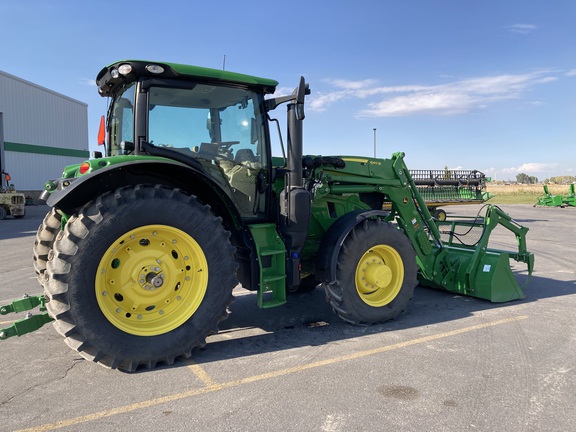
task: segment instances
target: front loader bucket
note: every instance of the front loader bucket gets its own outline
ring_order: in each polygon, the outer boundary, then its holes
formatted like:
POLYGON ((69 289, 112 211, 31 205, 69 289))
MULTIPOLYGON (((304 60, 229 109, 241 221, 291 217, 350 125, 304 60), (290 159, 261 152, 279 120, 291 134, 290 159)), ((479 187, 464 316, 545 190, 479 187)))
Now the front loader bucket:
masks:
POLYGON ((437 253, 436 270, 432 278, 421 282, 450 291, 495 302, 505 302, 524 298, 523 290, 513 273, 510 266, 511 260, 527 264, 529 281, 533 270, 534 262, 534 255, 526 250, 526 241, 525 237, 528 229, 518 224, 508 215, 497 207, 489 205, 484 219, 476 218, 471 221, 437 221, 441 241, 437 246, 437 253), (515 234, 518 251, 508 251, 488 248, 489 238, 492 232, 499 224, 515 234))
POLYGON ((495 303, 511 301, 524 298, 523 290, 511 270, 510 263, 510 256, 508 252, 489 249, 480 258, 476 259, 477 250, 473 249, 460 247, 446 247, 447 259, 455 265, 457 269, 452 277, 444 278, 441 285, 446 290, 457 293, 487 300, 495 303))
POLYGON ((474 296, 488 300, 492 302, 505 302, 524 298, 523 291, 512 272, 510 266, 510 258, 508 254, 504 252, 497 253, 487 252, 475 275, 474 288, 474 296))

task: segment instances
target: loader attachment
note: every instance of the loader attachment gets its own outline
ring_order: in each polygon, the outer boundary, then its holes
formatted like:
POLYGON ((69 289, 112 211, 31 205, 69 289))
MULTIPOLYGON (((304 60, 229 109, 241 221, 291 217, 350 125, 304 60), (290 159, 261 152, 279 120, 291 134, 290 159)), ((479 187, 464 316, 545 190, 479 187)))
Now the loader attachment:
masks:
POLYGON ((510 264, 511 260, 527 264, 528 276, 527 284, 531 276, 534 265, 534 255, 526 250, 526 234, 528 229, 518 224, 506 213, 496 206, 488 205, 484 218, 474 218, 470 221, 452 221, 436 222, 441 240, 437 247, 437 257, 436 268, 440 271, 435 271, 432 280, 423 280, 424 284, 428 283, 446 290, 495 302, 504 302, 524 298, 523 289, 512 272, 510 264), (488 248, 491 233, 498 226, 504 227, 515 235, 517 246, 517 251, 510 251, 488 248))
POLYGON ((421 284, 446 290, 495 302, 503 302, 523 298, 523 289, 516 279, 510 266, 510 260, 526 263, 530 280, 534 265, 534 255, 527 251, 526 240, 527 228, 520 225, 507 214, 495 205, 486 205, 486 212, 484 216, 454 221, 439 221, 431 216, 426 203, 403 160, 404 153, 395 153, 392 157, 393 166, 398 179, 410 188, 411 200, 397 193, 391 188, 387 193, 394 202, 390 218, 394 218, 411 241, 415 250, 420 271, 418 277, 421 284), (499 226, 511 231, 515 236, 517 250, 509 251, 489 248, 490 235, 499 226))

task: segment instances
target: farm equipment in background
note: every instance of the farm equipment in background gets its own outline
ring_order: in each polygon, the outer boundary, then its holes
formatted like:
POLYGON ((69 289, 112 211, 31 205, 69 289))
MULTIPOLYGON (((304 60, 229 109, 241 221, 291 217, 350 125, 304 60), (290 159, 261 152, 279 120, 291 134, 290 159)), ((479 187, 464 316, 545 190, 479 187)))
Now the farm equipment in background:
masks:
MULTIPOLYGON (((190 357, 193 350, 206 344, 206 337, 218 331, 218 323, 226 318, 236 284, 256 292, 258 307, 269 308, 285 305, 288 293, 309 290, 320 284, 335 314, 354 325, 380 323, 397 317, 407 306, 418 283, 499 303, 525 296, 511 269, 510 259, 526 264, 529 280, 535 260, 526 245, 527 230, 498 208, 488 205, 486 215, 471 222, 452 222, 445 226, 431 216, 427 204, 400 151, 385 159, 356 156, 304 156, 303 146, 304 101, 309 89, 303 77, 292 95, 271 97, 278 83, 270 79, 171 63, 121 61, 105 67, 96 78, 100 95, 111 98, 107 121, 99 134, 107 155, 65 168, 61 179, 46 182, 43 198, 51 208, 38 231, 34 248, 34 268, 46 294, 31 302, 47 309, 42 320, 32 316, 17 324, 29 331, 50 318, 67 344, 85 358, 111 368, 133 371, 190 357), (488 248, 490 235, 497 226, 509 230, 515 241, 513 252, 488 248), (287 142, 284 146, 278 121, 270 116, 280 104, 287 104, 287 142), (270 129, 276 123, 283 157, 272 157, 270 129), (467 243, 467 235, 478 235, 467 243)), ((19 333, 12 328, 3 330, 5 338, 19 333)))
POLYGON ((482 172, 475 170, 453 170, 445 169, 443 170, 410 170, 410 173, 420 194, 424 199, 429 210, 432 214, 434 218, 440 221, 445 221, 447 216, 445 211, 438 207, 442 206, 470 204, 481 204, 494 196, 486 191, 486 182, 490 180, 482 172))
POLYGON ((0 183, 0 220, 4 220, 6 216, 12 216, 15 218, 21 218, 25 216, 26 211, 25 207, 26 203, 26 198, 24 194, 16 192, 13 184, 10 183, 11 177, 9 173, 2 171, 1 174, 3 178, 0 183))
POLYGON ((569 191, 567 195, 552 195, 549 191, 547 184, 543 186, 544 191, 544 195, 538 197, 537 203, 533 206, 538 207, 568 207, 566 206, 576 207, 576 202, 575 187, 574 183, 569 185, 569 191))

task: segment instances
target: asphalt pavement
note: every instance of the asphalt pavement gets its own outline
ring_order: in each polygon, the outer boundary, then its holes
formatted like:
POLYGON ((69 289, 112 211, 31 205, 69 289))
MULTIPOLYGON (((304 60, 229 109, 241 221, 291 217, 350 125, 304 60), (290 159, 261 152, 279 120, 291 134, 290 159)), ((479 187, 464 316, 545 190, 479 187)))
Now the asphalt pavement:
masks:
MULTIPOLYGON (((407 310, 395 321, 363 328, 344 323, 332 312, 319 288, 308 294, 291 296, 287 305, 262 311, 256 307, 256 295, 237 287, 230 317, 222 323, 220 334, 209 337, 207 347, 195 353, 191 360, 166 367, 129 374, 95 365, 68 348, 50 324, 31 334, 0 341, 0 431, 117 431, 131 430, 154 431, 325 431, 576 431, 576 369, 573 362, 576 345, 576 255, 574 251, 576 208, 536 208, 526 205, 502 205, 503 209, 528 228, 528 249, 536 255, 535 271, 521 300, 497 304, 419 286, 407 310)), ((42 293, 32 266, 32 249, 35 232, 48 208, 32 205, 22 220, 8 218, 0 222, 0 305, 24 295, 42 293)), ((445 207, 448 216, 477 214, 480 205, 445 207)), ((494 233, 493 247, 514 246, 514 238, 499 229, 494 233)), ((522 284, 528 279, 524 266, 512 266, 522 284)), ((24 316, 0 316, 0 328, 24 316)))

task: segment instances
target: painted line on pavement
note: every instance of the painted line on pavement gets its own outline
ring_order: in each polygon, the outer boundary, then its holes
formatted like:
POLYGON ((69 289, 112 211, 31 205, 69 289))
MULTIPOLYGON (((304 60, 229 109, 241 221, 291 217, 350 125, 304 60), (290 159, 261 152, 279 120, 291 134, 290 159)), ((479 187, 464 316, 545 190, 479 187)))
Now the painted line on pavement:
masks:
POLYGON ((509 318, 467 327, 447 332, 435 334, 394 344, 329 359, 323 360, 240 379, 221 383, 216 382, 201 368, 193 368, 194 373, 198 372, 206 378, 212 383, 205 387, 123 406, 65 420, 55 422, 17 431, 15 432, 36 432, 53 430, 76 425, 131 412, 141 409, 222 390, 256 382, 284 376, 311 369, 357 359, 393 350, 412 346, 461 334, 527 319, 528 315, 509 318))

